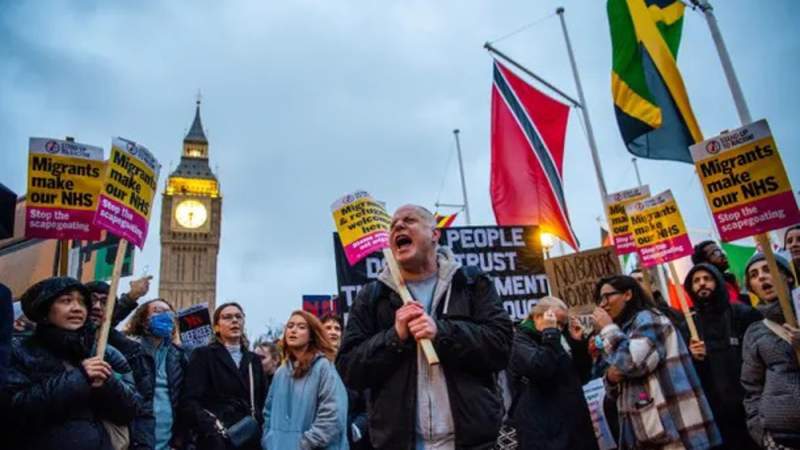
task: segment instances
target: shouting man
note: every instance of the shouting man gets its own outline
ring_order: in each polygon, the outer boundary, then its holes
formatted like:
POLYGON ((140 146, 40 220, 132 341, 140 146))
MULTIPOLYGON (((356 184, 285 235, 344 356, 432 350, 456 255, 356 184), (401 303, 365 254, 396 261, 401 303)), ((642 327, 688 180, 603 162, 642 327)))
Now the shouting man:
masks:
POLYGON ((494 446, 503 416, 503 404, 495 385, 495 374, 506 367, 509 357, 512 334, 511 322, 501 303, 490 278, 474 267, 461 267, 454 259, 451 250, 437 246, 440 232, 431 213, 421 206, 407 205, 397 209, 392 219, 389 245, 415 301, 404 306, 388 268, 384 269, 377 280, 365 285, 358 295, 352 307, 337 365, 348 387, 355 389, 370 389, 369 432, 372 445, 378 449, 416 450, 490 449, 494 446), (440 359, 440 365, 429 365, 416 343, 419 339, 430 339, 440 359))

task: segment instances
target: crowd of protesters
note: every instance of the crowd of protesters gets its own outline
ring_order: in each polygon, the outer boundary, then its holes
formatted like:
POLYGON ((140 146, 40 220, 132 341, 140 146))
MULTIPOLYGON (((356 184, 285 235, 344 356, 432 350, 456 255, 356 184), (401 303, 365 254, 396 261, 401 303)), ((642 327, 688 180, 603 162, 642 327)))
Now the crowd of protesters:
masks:
POLYGON ((145 450, 319 449, 486 450, 497 448, 500 430, 512 430, 517 449, 599 449, 599 444, 582 385, 601 377, 606 391, 601 410, 620 449, 800 449, 800 330, 786 325, 777 292, 794 288, 800 252, 800 225, 787 230, 783 246, 793 261, 776 256, 781 278, 775 277, 761 252, 749 259, 741 284, 731 272, 724 250, 710 240, 697 245, 683 286, 690 299, 697 336, 690 335, 685 313, 671 307, 662 293, 650 286, 642 271, 604 278, 595 286, 590 326, 582 325, 556 297, 542 297, 522 322, 513 326, 489 277, 473 267, 458 264, 449 249, 437 245, 440 233, 429 210, 408 204, 395 212, 388 239, 402 276, 415 301, 406 304, 388 267, 358 292, 345 325, 337 315, 318 317, 301 310, 290 313, 279 340, 247 341, 245 308, 234 302, 221 304, 212 313, 213 336, 208 344, 187 351, 181 345, 175 312, 168 299, 144 299, 149 290, 149 277, 133 281, 129 292, 116 299, 105 355, 97 356, 96 339, 105 317, 110 286, 103 282, 81 283, 69 277, 52 277, 34 284, 12 305, 11 292, 0 284, 0 446, 7 449, 145 450), (432 342, 440 364, 430 365, 417 343, 424 338, 432 342))

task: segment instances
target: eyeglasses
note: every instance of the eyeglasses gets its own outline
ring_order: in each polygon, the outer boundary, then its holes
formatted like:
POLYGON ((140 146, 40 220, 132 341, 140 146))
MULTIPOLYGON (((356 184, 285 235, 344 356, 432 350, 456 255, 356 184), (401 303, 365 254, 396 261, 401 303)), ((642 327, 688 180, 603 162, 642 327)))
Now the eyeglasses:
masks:
POLYGON ((600 294, 598 299, 596 299, 596 304, 601 305, 606 302, 608 302, 611 296, 619 294, 622 294, 622 292, 616 291, 609 291, 611 292, 602 293, 600 294))
POLYGON ((225 314, 220 316, 221 321, 222 320, 229 321, 235 320, 242 321, 245 317, 241 314, 225 314))

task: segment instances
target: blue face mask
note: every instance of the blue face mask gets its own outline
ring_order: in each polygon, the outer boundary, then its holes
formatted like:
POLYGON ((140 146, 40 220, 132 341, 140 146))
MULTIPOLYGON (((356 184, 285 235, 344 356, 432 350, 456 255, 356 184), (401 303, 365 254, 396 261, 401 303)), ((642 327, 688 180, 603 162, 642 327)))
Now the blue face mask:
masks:
POLYGON ((148 327, 149 331, 154 337, 167 338, 171 337, 174 327, 174 314, 167 311, 150 316, 148 327))

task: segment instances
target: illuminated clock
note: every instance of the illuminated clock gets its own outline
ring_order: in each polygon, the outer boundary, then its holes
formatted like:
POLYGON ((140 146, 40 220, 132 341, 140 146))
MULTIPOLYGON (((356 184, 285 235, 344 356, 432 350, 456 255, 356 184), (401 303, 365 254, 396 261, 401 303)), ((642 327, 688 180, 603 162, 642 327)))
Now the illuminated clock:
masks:
POLYGON ((195 229, 201 227, 207 222, 208 216, 208 211, 205 205, 201 201, 190 199, 183 200, 175 207, 175 220, 181 227, 189 229, 195 229))

